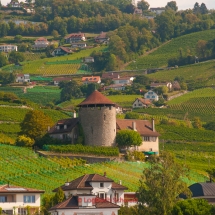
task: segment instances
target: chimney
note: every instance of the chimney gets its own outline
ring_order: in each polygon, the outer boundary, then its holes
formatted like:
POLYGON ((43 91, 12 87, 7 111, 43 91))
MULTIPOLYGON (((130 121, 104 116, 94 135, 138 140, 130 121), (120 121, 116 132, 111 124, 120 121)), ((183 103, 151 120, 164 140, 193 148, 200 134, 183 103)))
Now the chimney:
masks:
POLYGON ((50 131, 50 126, 48 126, 47 130, 50 131))
POLYGON ((106 172, 104 172, 104 177, 106 177, 106 172))
POLYGON ((74 110, 73 117, 74 118, 76 118, 76 112, 74 110))
POLYGON ((138 131, 136 129, 136 122, 133 121, 132 124, 132 128, 134 131, 138 131))
POLYGON ((120 179, 119 182, 120 186, 122 183, 122 181, 120 179))
POLYGON ((152 131, 155 131, 155 125, 154 118, 152 118, 152 131))
POLYGON ((71 184, 68 182, 68 178, 66 183, 65 181, 65 186, 69 186, 71 184))

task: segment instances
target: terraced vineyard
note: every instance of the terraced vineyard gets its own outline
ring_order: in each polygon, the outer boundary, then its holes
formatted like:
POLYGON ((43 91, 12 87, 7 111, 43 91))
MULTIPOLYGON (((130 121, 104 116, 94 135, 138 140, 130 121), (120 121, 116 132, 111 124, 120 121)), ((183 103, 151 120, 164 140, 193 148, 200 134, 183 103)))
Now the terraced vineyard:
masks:
POLYGON ((27 61, 32 61, 41 59, 42 58, 40 57, 45 55, 44 51, 43 53, 36 53, 31 52, 27 53, 24 53, 25 59, 27 61))
MULTIPOLYGON (((16 185, 46 190, 47 192, 51 192, 55 188, 65 183, 66 179, 72 180, 84 174, 95 173, 103 175, 105 171, 108 177, 112 179, 116 182, 122 181, 122 184, 127 187, 131 191, 135 191, 138 189, 139 181, 143 168, 147 167, 147 163, 125 162, 110 162, 100 163, 85 165, 81 165, 79 161, 72 162, 67 159, 63 158, 60 159, 58 158, 47 159, 43 157, 40 157, 32 151, 30 149, 12 146, 4 145, 0 145, 0 168, 5 170, 0 172, 0 184, 8 183, 16 185)), ((194 172, 191 172, 191 180, 186 180, 188 184, 193 183, 197 181, 204 181, 205 177, 194 172)))
POLYGON ((183 53, 187 53, 188 48, 194 56, 196 54, 195 49, 196 43, 200 40, 206 40, 206 41, 215 39, 215 30, 213 29, 214 30, 210 30, 199 32, 193 33, 176 38, 173 39, 168 43, 162 46, 152 53, 146 56, 138 58, 136 61, 135 65, 132 63, 126 68, 129 69, 134 69, 134 66, 138 69, 156 68, 165 67, 168 65, 168 61, 170 58, 179 56, 179 49, 182 48, 183 52, 183 53))

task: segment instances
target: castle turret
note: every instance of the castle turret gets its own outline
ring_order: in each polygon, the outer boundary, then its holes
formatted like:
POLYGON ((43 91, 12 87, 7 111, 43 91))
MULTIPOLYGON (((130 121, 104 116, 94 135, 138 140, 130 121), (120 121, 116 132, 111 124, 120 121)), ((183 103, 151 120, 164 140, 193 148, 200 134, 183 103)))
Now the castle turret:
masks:
POLYGON ((87 145, 100 146, 112 146, 115 144, 116 132, 116 113, 115 104, 106 97, 99 92, 95 91, 81 103, 78 105, 79 109, 79 118, 84 132, 85 138, 85 144, 87 145))

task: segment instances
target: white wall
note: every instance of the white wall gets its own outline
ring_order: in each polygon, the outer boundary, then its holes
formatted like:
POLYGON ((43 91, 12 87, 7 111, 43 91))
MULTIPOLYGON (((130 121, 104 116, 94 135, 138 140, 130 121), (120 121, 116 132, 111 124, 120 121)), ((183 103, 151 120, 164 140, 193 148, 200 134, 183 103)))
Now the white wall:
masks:
POLYGON ((155 141, 153 141, 153 140, 150 136, 150 141, 144 141, 144 137, 143 140, 143 141, 141 145, 141 146, 138 147, 138 150, 141 151, 147 151, 147 152, 152 150, 154 152, 158 152, 159 154, 159 139, 157 136, 155 141))

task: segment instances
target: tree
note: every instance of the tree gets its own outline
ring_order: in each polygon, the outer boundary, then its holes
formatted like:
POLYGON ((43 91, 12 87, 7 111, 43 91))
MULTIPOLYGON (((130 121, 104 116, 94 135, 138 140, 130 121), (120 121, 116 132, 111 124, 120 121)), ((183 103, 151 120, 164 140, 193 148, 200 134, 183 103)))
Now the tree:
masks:
POLYGON ((63 101, 61 102, 69 100, 73 98, 79 98, 83 95, 77 82, 73 80, 69 82, 60 82, 59 86, 61 90, 60 96, 60 100, 63 101))
POLYGON ((139 76, 138 76, 134 79, 133 83, 138 83, 142 85, 146 85, 145 86, 150 84, 150 80, 147 76, 143 75, 139 76))
POLYGON ((213 122, 209 122, 204 125, 204 128, 208 130, 212 130, 215 131, 215 121, 211 121, 213 122))
POLYGON ((23 121, 22 121, 20 125, 21 129, 20 135, 26 135, 26 136, 31 138, 35 140, 41 138, 47 132, 48 126, 52 126, 53 125, 53 121, 46 115, 41 111, 37 110, 32 110, 27 113, 26 114, 23 121))
POLYGON ((181 90, 187 90, 187 84, 185 82, 181 82, 180 84, 181 88, 181 90))
POLYGON ((53 30, 51 34, 54 38, 55 39, 57 39, 59 36, 59 34, 57 30, 53 30))
POLYGON ((193 13, 196 14, 200 13, 200 7, 198 2, 196 2, 193 9, 193 13))
POLYGON ((15 74, 13 73, 4 72, 0 72, 0 79, 2 84, 4 85, 12 83, 14 83, 15 79, 15 74))
POLYGON ((28 45, 25 43, 23 43, 18 46, 18 50, 21 52, 26 52, 28 48, 28 45))
POLYGON ((208 14, 208 10, 205 4, 203 2, 200 7, 200 13, 203 14, 208 14))
POLYGON ((125 119, 139 119, 139 117, 140 117, 138 113, 134 112, 127 112, 125 115, 125 119))
POLYGON ((24 54, 20 52, 12 51, 11 53, 10 51, 9 58, 8 59, 10 63, 15 63, 15 64, 19 62, 21 62, 25 60, 25 58, 24 54))
POLYGON ((199 117, 195 117, 193 123, 193 127, 198 129, 202 129, 202 123, 199 117))
POLYGON ((186 194, 188 196, 190 195, 190 191, 187 187, 187 184, 183 181, 183 177, 188 177, 188 168, 177 163, 176 163, 175 159, 172 154, 166 152, 162 152, 159 157, 155 156, 150 157, 148 161, 149 163, 149 167, 144 169, 140 181, 140 186, 138 192, 138 199, 139 203, 138 208, 139 215, 165 215, 170 214, 177 200, 178 195, 182 193, 186 194))
POLYGON ((88 97, 91 93, 92 95, 92 91, 93 92, 98 89, 99 89, 100 85, 96 83, 90 83, 86 85, 82 85, 81 88, 82 93, 86 96, 84 97, 88 97))
POLYGON ((142 139, 140 135, 137 131, 131 130, 122 130, 118 132, 116 136, 116 141, 119 147, 120 146, 124 147, 135 146, 140 146, 142 142, 142 139))
POLYGON ((138 8, 144 10, 142 11, 147 11, 148 10, 150 6, 148 2, 144 0, 140 0, 142 1, 138 1, 137 6, 138 8))
POLYGON ((206 57, 207 47, 207 41, 203 40, 199 40, 197 43, 196 48, 196 52, 199 58, 200 57, 206 57))
POLYGON ((8 63, 7 59, 3 53, 0 53, 0 67, 2 67, 8 64, 8 63))
POLYGON ((208 203, 206 200, 202 199, 190 199, 186 200, 180 201, 176 203, 171 214, 174 215, 184 215, 182 214, 191 215, 204 215, 202 214, 213 215, 214 213, 214 206, 208 203))
POLYGON ((15 42, 18 43, 22 42, 22 36, 20 35, 16 35, 14 38, 15 42))
POLYGON ((169 9, 169 8, 175 11, 179 10, 178 9, 178 7, 176 1, 171 1, 167 3, 166 8, 169 9))
POLYGON ((50 215, 49 210, 53 205, 54 207, 54 195, 50 194, 45 194, 42 199, 42 205, 41 209, 44 215, 50 215))
POLYGON ((58 204, 64 201, 65 199, 65 195, 61 187, 60 186, 55 194, 54 199, 54 204, 58 204))
POLYGON ((35 141, 29 137, 28 137, 24 135, 20 135, 22 136, 18 136, 17 140, 16 138, 16 143, 14 143, 18 146, 22 146, 31 147, 33 146, 35 141))

